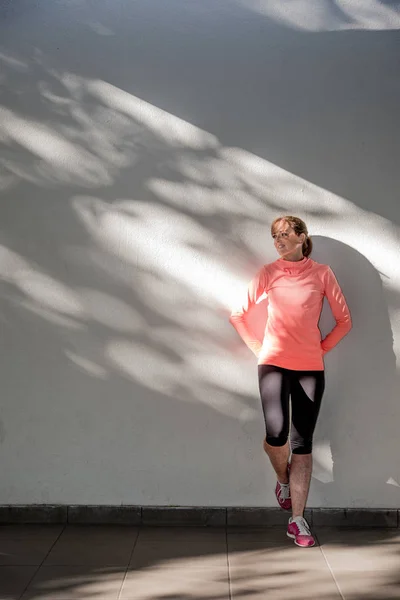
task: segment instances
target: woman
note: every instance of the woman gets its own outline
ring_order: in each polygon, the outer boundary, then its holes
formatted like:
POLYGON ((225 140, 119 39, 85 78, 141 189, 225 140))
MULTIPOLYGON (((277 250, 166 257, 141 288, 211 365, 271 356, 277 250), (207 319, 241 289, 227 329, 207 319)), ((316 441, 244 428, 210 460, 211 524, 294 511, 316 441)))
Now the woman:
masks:
POLYGON ((351 328, 351 318, 344 296, 330 267, 311 260, 312 243, 305 224, 299 217, 285 216, 277 219, 272 223, 271 232, 275 247, 281 258, 261 268, 249 285, 246 298, 242 305, 232 312, 230 320, 243 340, 258 358, 259 386, 267 436, 262 444, 278 477, 275 492, 279 505, 286 510, 292 510, 292 516, 289 520, 287 533, 299 547, 310 547, 316 544, 304 516, 304 511, 309 490, 312 470, 312 440, 324 390, 324 367, 323 356, 338 344, 351 328), (268 298, 268 316, 263 343, 259 341, 248 325, 247 314, 265 292, 268 298), (337 325, 322 341, 318 324, 325 295, 328 300, 337 325), (291 402, 291 428, 290 423, 289 398, 291 402), (290 428, 290 448, 288 441, 290 428), (290 450, 292 454, 289 464, 290 450))

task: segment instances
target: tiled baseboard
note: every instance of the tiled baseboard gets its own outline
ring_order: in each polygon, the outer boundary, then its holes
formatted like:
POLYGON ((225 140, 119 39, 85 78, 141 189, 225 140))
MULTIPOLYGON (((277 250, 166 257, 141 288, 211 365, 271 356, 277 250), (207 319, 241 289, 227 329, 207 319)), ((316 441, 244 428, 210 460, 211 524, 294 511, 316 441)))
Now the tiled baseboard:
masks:
MULTIPOLYGON (((0 505, 0 524, 79 524, 170 526, 238 527, 268 527, 286 524, 289 514, 277 508, 245 507, 173 507, 84 505, 0 505)), ((399 511, 395 509, 375 509, 311 508, 306 510, 306 517, 311 525, 320 526, 351 527, 386 527, 395 528, 399 526, 399 511)))

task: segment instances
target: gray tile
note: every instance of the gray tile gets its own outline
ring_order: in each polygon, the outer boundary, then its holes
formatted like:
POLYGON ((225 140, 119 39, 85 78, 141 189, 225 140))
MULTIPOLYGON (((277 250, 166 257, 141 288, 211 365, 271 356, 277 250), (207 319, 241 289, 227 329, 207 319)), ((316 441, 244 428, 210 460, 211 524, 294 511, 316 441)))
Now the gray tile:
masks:
POLYGON ((286 526, 280 526, 282 527, 256 528, 248 528, 238 531, 234 529, 228 531, 227 535, 228 551, 249 548, 261 548, 269 546, 278 547, 288 547, 293 545, 293 541, 286 536, 286 526))
POLYGON ((22 524, 18 525, 0 525, 0 542, 11 540, 27 540, 52 539, 58 537, 65 527, 65 525, 51 525, 22 524))
POLYGON ((21 600, 94 600, 117 600, 126 571, 124 568, 106 567, 91 568, 86 566, 42 566, 23 595, 21 600))
POLYGON ((380 570, 400 568, 400 532, 396 529, 380 529, 374 528, 368 529, 316 528, 316 534, 323 552, 330 565, 334 569, 338 568, 344 570, 356 570, 360 569, 371 570, 375 569, 380 570))
POLYGON ((380 510, 372 509, 346 509, 346 517, 349 527, 391 527, 396 528, 398 524, 397 517, 398 519, 397 510, 395 509, 380 510))
POLYGON ((107 566, 127 566, 138 534, 138 529, 133 527, 125 526, 67 526, 47 558, 44 564, 48 566, 53 565, 84 565, 107 566))
MULTIPOLYGON (((309 581, 304 581, 301 574, 293 575, 288 576, 285 572, 276 575, 259 575, 255 581, 250 578, 245 577, 246 581, 242 581, 239 585, 235 580, 231 585, 231 600, 306 600, 310 599, 319 600, 344 600, 330 574, 321 574, 315 575, 311 569, 307 574, 309 581)), ((360 600, 367 600, 365 599, 360 597, 360 600)))
POLYGON ((105 506, 101 505, 97 506, 74 506, 72 505, 68 507, 68 524, 88 524, 123 525, 134 525, 139 526, 141 523, 141 507, 133 506, 105 506))
POLYGON ((303 600, 307 598, 340 600, 340 594, 327 564, 321 552, 319 547, 305 549, 297 548, 290 539, 291 544, 276 546, 269 544, 262 546, 253 546, 249 544, 247 548, 243 546, 235 551, 229 550, 228 554, 232 594, 232 599, 255 600, 267 599, 282 600, 303 600))
POLYGON ((272 527, 270 528, 250 528, 246 531, 242 530, 228 532, 228 556, 233 600, 239 599, 248 600, 274 599, 278 600, 303 600, 309 598, 340 600, 340 594, 325 559, 318 546, 306 549, 298 548, 286 535, 286 527, 272 527))
POLYGON ((25 589, 37 570, 37 567, 31 566, 0 566, 0 596, 1 600, 11 600, 18 599, 25 589))
POLYGON ((390 573, 386 570, 383 571, 375 570, 365 572, 345 570, 333 573, 337 584, 344 600, 399 600, 400 596, 400 579, 398 573, 390 573))
POLYGON ((129 567, 133 569, 140 569, 153 568, 154 565, 168 565, 172 567, 179 564, 183 568, 188 569, 189 567, 197 569, 226 568, 227 562, 227 556, 226 547, 219 545, 212 546, 199 543, 191 542, 181 546, 157 542, 159 543, 139 544, 135 548, 129 567))
POLYGON ((396 509, 343 509, 345 508, 337 509, 334 508, 330 509, 312 509, 313 517, 313 522, 314 526, 329 527, 397 527, 398 517, 396 509))
POLYGON ((323 527, 333 527, 342 526, 346 524, 346 517, 345 510, 341 508, 339 509, 334 508, 330 509, 316 509, 312 509, 313 519, 313 523, 314 527, 320 526, 323 527))
POLYGON ((400 532, 396 529, 356 529, 334 528, 324 529, 317 529, 317 536, 321 545, 321 549, 340 589, 345 598, 359 598, 363 600, 374 600, 394 598, 400 598, 400 532))
POLYGON ((229 583, 227 567, 222 568, 214 567, 207 569, 202 568, 198 569, 193 565, 187 565, 184 561, 171 564, 155 564, 150 568, 144 570, 140 569, 129 569, 121 591, 120 600, 152 600, 164 598, 170 600, 198 599, 205 600, 229 600, 229 583))
POLYGON ((225 542, 226 538, 226 528, 224 527, 219 528, 189 527, 183 527, 179 526, 175 527, 148 527, 142 526, 139 531, 139 541, 152 541, 175 540, 179 543, 192 539, 196 541, 221 540, 221 542, 225 542))
POLYGON ((0 524, 32 523, 43 524, 62 524, 67 522, 67 506, 59 505, 2 505, 0 508, 0 524))
POLYGON ((227 562, 226 549, 226 530, 191 528, 147 528, 141 530, 131 559, 130 566, 136 569, 150 567, 155 564, 184 564, 199 568, 208 568, 212 566, 226 567, 227 562))
POLYGON ((222 508, 183 507, 142 507, 142 521, 143 525, 160 526, 194 526, 217 527, 226 526, 226 509, 222 508))
POLYGON ((257 508, 245 507, 241 508, 233 507, 227 509, 227 523, 228 527, 238 526, 243 527, 247 526, 256 527, 280 525, 288 524, 287 523, 290 513, 289 513, 278 508, 257 508))
POLYGON ((10 525, 10 526, 0 526, 0 565, 40 565, 63 530, 64 526, 39 526, 34 525, 20 526, 10 525))
POLYGON ((314 530, 321 544, 329 544, 333 546, 336 544, 352 547, 370 546, 372 544, 380 544, 397 545, 400 541, 400 531, 396 528, 344 528, 340 527, 314 527, 314 530))
MULTIPOLYGON (((285 511, 279 508, 274 507, 270 508, 245 507, 239 508, 235 507, 227 508, 227 524, 229 528, 238 526, 239 527, 243 527, 247 526, 254 527, 259 527, 286 526, 291 515, 291 511, 285 511)), ((305 512, 305 516, 309 523, 312 524, 312 511, 308 509, 305 512)))

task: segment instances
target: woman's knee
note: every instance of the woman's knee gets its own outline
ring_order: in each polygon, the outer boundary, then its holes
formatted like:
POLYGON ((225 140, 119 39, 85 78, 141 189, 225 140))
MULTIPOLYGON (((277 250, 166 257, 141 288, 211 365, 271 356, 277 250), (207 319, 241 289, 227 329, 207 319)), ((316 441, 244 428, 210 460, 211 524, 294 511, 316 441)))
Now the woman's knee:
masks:
POLYGON ((302 455, 307 455, 312 454, 312 440, 291 440, 291 450, 293 454, 302 455))
POLYGON ((266 451, 266 447, 270 446, 275 447, 282 447, 287 443, 288 439, 287 435, 272 436, 268 435, 264 441, 264 448, 266 451))

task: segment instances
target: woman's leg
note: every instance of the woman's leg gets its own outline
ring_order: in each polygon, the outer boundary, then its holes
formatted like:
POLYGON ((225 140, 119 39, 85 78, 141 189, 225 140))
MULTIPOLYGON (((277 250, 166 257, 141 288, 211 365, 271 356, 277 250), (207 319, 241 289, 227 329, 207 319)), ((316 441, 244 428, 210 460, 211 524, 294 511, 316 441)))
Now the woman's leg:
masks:
POLYGON ((265 450, 276 473, 278 481, 284 484, 288 484, 288 475, 287 468, 289 456, 289 446, 288 442, 289 426, 289 408, 290 380, 287 370, 270 365, 259 365, 258 369, 259 377, 259 385, 266 430, 266 438, 263 444, 265 450))
POLYGON ((291 436, 292 455, 290 475, 290 483, 293 518, 303 515, 309 491, 312 471, 312 440, 321 404, 325 384, 324 371, 292 371, 291 393, 292 407, 292 421, 291 436))
POLYGON ((292 517, 295 518, 299 516, 303 516, 309 491, 312 471, 312 454, 304 455, 297 455, 293 454, 292 456, 290 478, 290 485, 292 505, 292 517))
POLYGON ((287 484, 289 483, 288 466, 289 458, 290 454, 289 445, 288 441, 284 446, 279 447, 275 447, 270 445, 264 439, 263 446, 264 450, 267 454, 271 463, 271 464, 275 471, 277 479, 280 483, 287 484))

